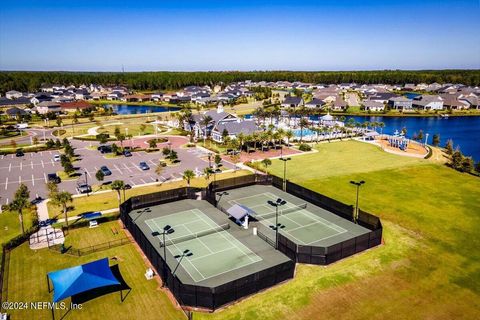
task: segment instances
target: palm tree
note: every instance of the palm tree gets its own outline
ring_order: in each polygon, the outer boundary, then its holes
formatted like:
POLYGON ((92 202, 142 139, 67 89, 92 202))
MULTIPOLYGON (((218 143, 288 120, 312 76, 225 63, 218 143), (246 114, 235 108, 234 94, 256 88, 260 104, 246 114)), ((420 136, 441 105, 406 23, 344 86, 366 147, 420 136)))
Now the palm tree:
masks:
POLYGON ((202 119, 201 118, 201 123, 204 127, 204 136, 203 138, 204 142, 204 146, 207 136, 207 128, 211 121, 213 120, 212 117, 208 116, 209 115, 204 115, 202 119))
POLYGON ((257 143, 259 139, 259 135, 258 132, 253 132, 251 136, 252 138, 252 140, 254 144, 254 148, 256 151, 257 147, 257 143))
POLYGON ((30 193, 27 187, 27 186, 22 183, 21 183, 19 187, 15 193, 14 198, 10 206, 11 209, 17 211, 19 215, 19 220, 21 225, 22 233, 23 234, 25 233, 23 217, 23 210, 28 207, 30 203, 29 202, 30 193))
POLYGON ((191 170, 188 169, 183 172, 183 174, 182 178, 187 182, 187 186, 190 187, 191 178, 192 180, 195 176, 195 173, 191 170))
POLYGON ((73 201, 72 196, 72 194, 66 191, 62 191, 55 194, 52 200, 53 203, 58 206, 61 206, 63 210, 66 227, 68 228, 67 206, 67 204, 73 201))
POLYGON ((302 143, 303 137, 303 128, 308 126, 309 125, 309 121, 307 119, 303 118, 302 117, 299 123, 300 129, 300 143, 302 143))
POLYGON ((243 133, 239 133, 237 136, 238 141, 239 145, 239 149, 241 153, 242 150, 243 144, 244 143, 245 135, 243 133))
POLYGON ((287 137, 287 146, 291 145, 290 144, 290 140, 294 137, 294 134, 292 130, 288 130, 285 134, 286 139, 287 137))
POLYGON ((266 158, 261 161, 262 164, 265 168, 265 170, 268 176, 268 168, 267 170, 268 166, 269 166, 273 163, 272 162, 269 158, 266 158))
POLYGON ((269 136, 268 132, 262 132, 260 135, 261 146, 262 152, 264 151, 264 147, 265 143, 269 140, 269 136))
POLYGON ((213 173, 214 173, 213 169, 208 167, 205 167, 203 171, 203 175, 204 174, 206 180, 208 181, 213 173))
POLYGON ((121 189, 122 191, 125 187, 125 185, 124 181, 120 180, 114 180, 111 185, 111 189, 117 191, 117 196, 119 204, 120 207, 121 201, 121 189))
POLYGON ((381 135, 383 135, 383 128, 385 127, 385 123, 384 122, 380 122, 379 121, 378 126, 381 130, 381 135))
POLYGON ((250 144, 253 140, 252 136, 250 135, 245 135, 244 140, 247 150, 247 154, 249 154, 250 148, 250 144))

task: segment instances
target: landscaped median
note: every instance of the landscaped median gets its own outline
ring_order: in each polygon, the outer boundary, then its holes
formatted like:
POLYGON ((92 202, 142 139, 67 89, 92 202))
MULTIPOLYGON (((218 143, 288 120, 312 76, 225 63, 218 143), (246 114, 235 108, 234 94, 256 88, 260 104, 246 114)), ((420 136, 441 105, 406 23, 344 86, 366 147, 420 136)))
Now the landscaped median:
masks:
MULTIPOLYGON (((80 215, 86 212, 98 211, 102 211, 110 209, 118 208, 118 199, 117 192, 109 190, 105 192, 95 193, 88 196, 84 195, 78 197, 74 197, 72 204, 69 204, 68 218, 80 215)), ((124 192, 127 199, 133 196, 172 189, 188 185, 185 181, 181 180, 171 181, 172 182, 159 183, 146 186, 135 187, 124 192)), ((215 179, 220 180, 251 174, 252 172, 245 170, 239 170, 237 171, 217 174, 215 179)), ((64 219, 62 208, 54 205, 50 202, 48 202, 48 210, 50 218, 64 219)), ((214 177, 212 175, 208 181, 203 177, 197 177, 191 180, 191 186, 196 187, 204 187, 209 183, 213 181, 214 177)), ((123 200, 123 191, 121 194, 123 200)))

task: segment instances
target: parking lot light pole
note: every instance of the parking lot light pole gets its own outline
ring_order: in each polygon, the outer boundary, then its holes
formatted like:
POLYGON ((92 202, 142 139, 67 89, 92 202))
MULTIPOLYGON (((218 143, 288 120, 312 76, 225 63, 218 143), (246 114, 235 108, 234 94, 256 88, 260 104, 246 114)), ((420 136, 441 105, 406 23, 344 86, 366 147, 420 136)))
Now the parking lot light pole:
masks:
POLYGON ((163 271, 164 275, 162 283, 162 287, 165 287, 167 278, 167 274, 166 272, 167 268, 166 253, 165 236, 171 234, 175 232, 175 231, 170 225, 166 225, 163 229, 163 232, 161 233, 157 231, 153 232, 152 235, 153 236, 157 236, 162 235, 163 240, 162 244, 163 248, 163 253, 164 253, 163 257, 164 263, 163 271))
POLYGON ((356 224, 357 222, 359 210, 359 190, 360 186, 364 184, 366 182, 362 180, 357 182, 353 181, 350 181, 350 183, 356 186, 356 203, 353 220, 356 224))
POLYGON ((270 225, 269 227, 273 230, 275 231, 275 249, 278 250, 278 235, 279 229, 283 229, 286 226, 278 222, 278 208, 286 204, 286 201, 281 199, 282 198, 279 198, 275 201, 270 201, 272 200, 267 201, 268 204, 274 207, 275 207, 275 225, 270 225))
POLYGON ((291 158, 289 158, 291 157, 285 158, 281 157, 283 158, 279 158, 282 162, 283 160, 284 165, 284 169, 283 182, 283 191, 286 192, 286 165, 287 161, 291 160, 291 158))

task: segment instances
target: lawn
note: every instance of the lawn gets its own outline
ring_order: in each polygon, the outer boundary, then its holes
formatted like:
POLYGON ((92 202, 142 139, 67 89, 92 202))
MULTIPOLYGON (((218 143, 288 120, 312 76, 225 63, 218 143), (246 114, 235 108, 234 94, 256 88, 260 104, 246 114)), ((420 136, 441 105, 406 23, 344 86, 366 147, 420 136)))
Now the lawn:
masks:
MULTIPOLYGON (((95 211, 101 211, 118 207, 118 201, 117 192, 112 191, 90 195, 89 197, 75 197, 72 205, 73 209, 68 212, 68 216, 75 216, 86 212, 95 211)), ((177 181, 135 188, 126 191, 124 195, 128 198, 137 195, 156 192, 186 186, 186 182, 182 180, 183 181, 177 181)), ((240 170, 239 171, 227 173, 218 174, 216 179, 220 180, 252 173, 250 171, 240 170)), ((49 202, 48 205, 49 216, 63 218, 62 208, 49 202)), ((210 182, 214 180, 212 176, 208 182, 204 177, 193 178, 190 184, 194 187, 205 187, 210 182)))
MULTIPOLYGON (((70 267, 105 257, 116 257, 120 272, 127 285, 132 289, 122 304, 119 291, 99 296, 82 303, 82 310, 71 310, 65 319, 132 319, 132 315, 137 319, 158 319, 161 314, 161 319, 185 319, 183 312, 175 307, 164 292, 160 290, 158 282, 154 280, 146 281, 144 274, 147 267, 142 257, 137 250, 134 244, 128 244, 80 257, 65 255, 46 249, 34 251, 29 249, 27 242, 10 252, 10 259, 8 285, 8 301, 51 301, 53 294, 48 292, 45 276, 47 272, 70 267)), ((76 247, 83 246, 87 238, 94 238, 87 241, 103 241, 109 238, 98 229, 81 228, 66 238, 76 247)), ((51 310, 18 310, 11 314, 11 319, 51 319, 51 310)), ((123 233, 118 220, 104 225, 108 227, 114 224, 119 232, 123 233)), ((63 310, 57 310, 55 314, 58 320, 67 312, 63 310)), ((112 240, 123 235, 111 236, 112 240)), ((110 260, 110 265, 116 264, 117 262, 110 260)), ((64 301, 70 304, 70 298, 64 301)))
MULTIPOLYGON (((21 234, 21 228, 19 219, 19 215, 16 211, 12 212, 13 211, 4 210, 0 215, 0 245, 7 242, 11 239, 21 234)), ((32 225, 33 217, 35 213, 35 208, 24 210, 23 214, 25 230, 29 229, 32 225)))
MULTIPOLYGON (((305 155, 291 157, 291 161, 287 162, 287 177, 294 177, 294 180, 304 182, 312 178, 316 179, 347 174, 363 172, 368 172, 422 164, 428 163, 421 159, 406 157, 402 157, 384 152, 377 146, 353 140, 341 142, 321 143, 313 146, 319 152, 305 155), (311 170, 304 170, 308 168, 311 170)), ((279 160, 274 160, 269 168, 269 172, 278 173, 279 176, 283 177, 283 163, 279 160)))
MULTIPOLYGON (((347 203, 353 204, 355 200, 355 189, 348 181, 362 179, 366 181, 360 193, 360 208, 380 215, 384 228, 384 245, 325 267, 298 265, 295 279, 278 287, 247 299, 241 303, 212 314, 196 314, 195 319, 431 319, 478 319, 480 315, 480 205, 480 179, 425 160, 412 160, 388 154, 368 145, 351 142, 341 142, 318 146, 321 152, 309 155, 293 157, 289 165, 291 180, 319 192, 347 203), (346 150, 345 145, 354 148, 355 152, 346 150)), ((283 175, 282 167, 277 162, 272 171, 278 175, 283 175)))
POLYGON ((86 228, 82 228, 72 229, 68 231, 68 235, 65 240, 65 247, 71 246, 76 249, 78 249, 112 241, 121 239, 126 237, 121 225, 120 226, 119 221, 110 221, 112 222, 99 223, 97 227, 88 229, 88 237, 85 236, 87 232, 86 228), (113 233, 112 229, 118 230, 118 234, 113 233))

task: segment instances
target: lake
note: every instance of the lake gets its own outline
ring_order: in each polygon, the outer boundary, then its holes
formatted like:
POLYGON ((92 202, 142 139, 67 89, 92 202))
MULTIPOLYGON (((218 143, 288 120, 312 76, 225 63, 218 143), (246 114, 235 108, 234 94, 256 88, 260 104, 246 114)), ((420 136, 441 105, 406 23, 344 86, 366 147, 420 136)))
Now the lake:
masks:
POLYGON ((117 104, 107 104, 102 106, 110 108, 117 114, 143 114, 148 113, 161 112, 176 111, 181 108, 175 107, 158 106, 142 105, 117 104))
POLYGON ((452 139, 454 148, 458 146, 464 155, 471 156, 477 161, 480 161, 480 116, 474 116, 456 117, 450 116, 449 118, 433 117, 389 117, 357 116, 352 117, 358 122, 381 122, 385 123, 384 133, 393 134, 396 130, 401 131, 404 126, 407 130, 407 136, 411 137, 416 133, 423 129, 424 134, 429 133, 428 144, 432 144, 432 137, 435 133, 440 135, 441 145, 443 147, 448 139, 452 139))

